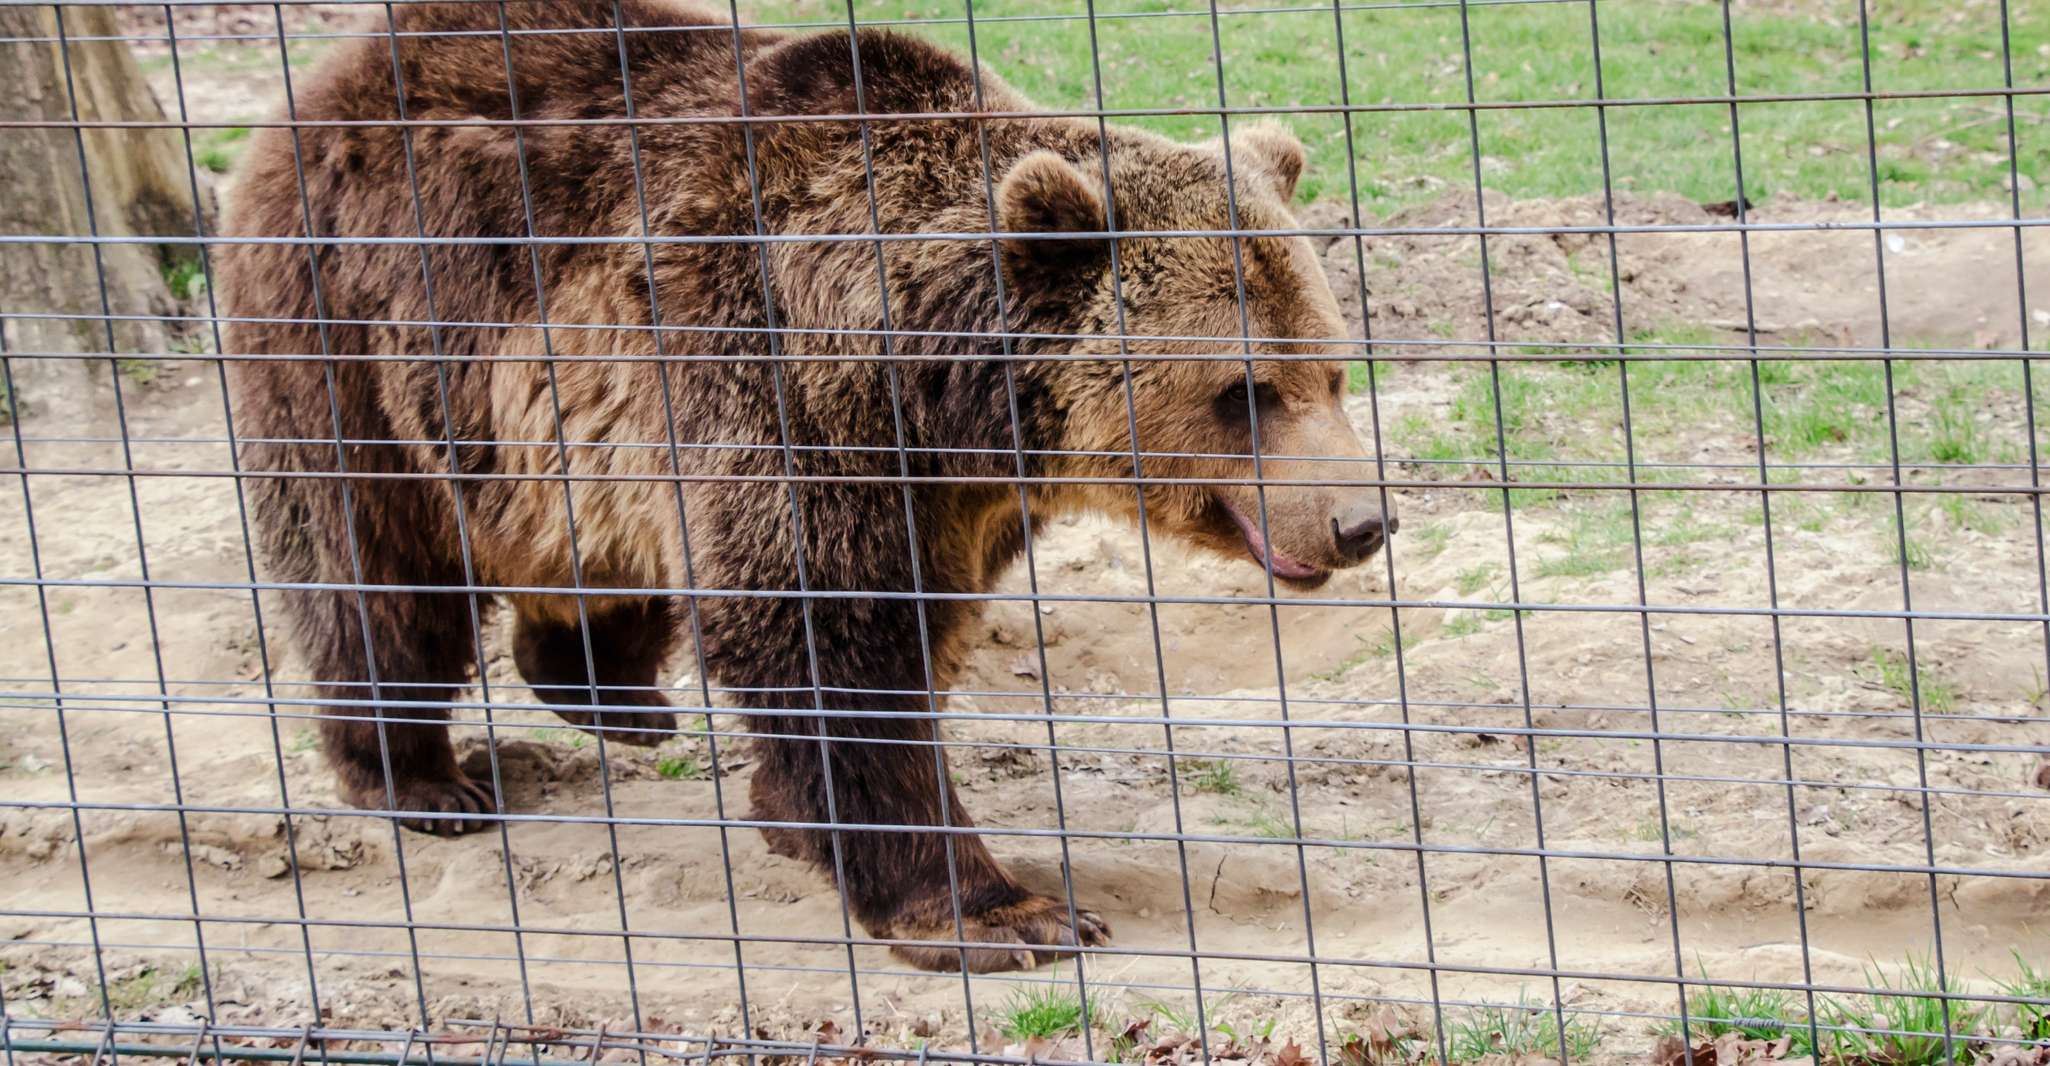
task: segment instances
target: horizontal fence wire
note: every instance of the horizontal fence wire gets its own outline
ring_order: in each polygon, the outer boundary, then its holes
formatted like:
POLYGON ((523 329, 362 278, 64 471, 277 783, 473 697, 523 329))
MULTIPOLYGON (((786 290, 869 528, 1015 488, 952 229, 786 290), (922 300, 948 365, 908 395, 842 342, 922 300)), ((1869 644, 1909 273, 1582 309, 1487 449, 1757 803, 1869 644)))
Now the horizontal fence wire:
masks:
POLYGON ((158 2, 0 3, 0 478, 0 1063, 144 1061, 423 1064, 947 1062, 1576 1063, 2042 1066, 2050 1053, 2050 593, 2037 401, 2050 271, 2050 19, 2013 0, 1181 2, 959 0, 158 2))

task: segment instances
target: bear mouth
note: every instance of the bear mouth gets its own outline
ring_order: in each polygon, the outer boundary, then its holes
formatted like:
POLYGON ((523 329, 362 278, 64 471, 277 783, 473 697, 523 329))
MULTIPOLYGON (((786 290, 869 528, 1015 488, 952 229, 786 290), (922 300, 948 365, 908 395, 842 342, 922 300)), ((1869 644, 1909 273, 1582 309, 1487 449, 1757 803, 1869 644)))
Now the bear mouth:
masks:
POLYGON ((1313 589, 1322 585, 1333 575, 1331 571, 1295 559, 1273 548, 1262 533, 1258 523, 1228 504, 1220 504, 1236 526, 1252 561, 1264 569, 1270 569, 1275 578, 1293 587, 1301 589, 1313 589))

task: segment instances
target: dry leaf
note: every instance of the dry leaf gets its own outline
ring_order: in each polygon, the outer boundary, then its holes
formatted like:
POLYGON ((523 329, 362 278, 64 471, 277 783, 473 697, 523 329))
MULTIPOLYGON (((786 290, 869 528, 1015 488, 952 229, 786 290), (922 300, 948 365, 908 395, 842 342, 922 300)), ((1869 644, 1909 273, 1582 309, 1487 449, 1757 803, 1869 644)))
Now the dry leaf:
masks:
MULTIPOLYGON (((1784 1058, 1791 1046, 1791 1037, 1785 1036, 1770 1041, 1745 1038, 1741 1033, 1731 1032, 1691 1047, 1691 1066, 1758 1066, 1765 1063, 1780 1063, 1784 1066, 1793 1066, 1784 1058)), ((1652 1056, 1655 1066, 1689 1066, 1689 1049, 1677 1036, 1667 1035, 1658 1040, 1652 1056)))
POLYGON ((1302 1048, 1295 1041, 1290 1041, 1275 1053, 1272 1060, 1272 1066, 1309 1066, 1314 1061, 1304 1053, 1302 1048))
POLYGON ((1989 1050, 1986 1057, 1980 1060, 1979 1066, 2050 1066, 2050 1043, 2041 1043, 2032 1045, 2003 1044, 1989 1050))

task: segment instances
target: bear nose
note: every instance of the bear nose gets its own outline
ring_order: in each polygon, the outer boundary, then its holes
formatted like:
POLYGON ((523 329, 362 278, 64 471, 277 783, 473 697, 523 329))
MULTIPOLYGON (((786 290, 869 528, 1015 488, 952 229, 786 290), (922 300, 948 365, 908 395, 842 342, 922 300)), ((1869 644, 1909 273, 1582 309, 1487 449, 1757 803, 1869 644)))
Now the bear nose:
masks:
POLYGON ((1387 538, 1399 530, 1399 519, 1391 514, 1386 515, 1375 505, 1360 505, 1333 517, 1332 522, 1337 549, 1341 556, 1352 562, 1364 561, 1381 548, 1387 538))

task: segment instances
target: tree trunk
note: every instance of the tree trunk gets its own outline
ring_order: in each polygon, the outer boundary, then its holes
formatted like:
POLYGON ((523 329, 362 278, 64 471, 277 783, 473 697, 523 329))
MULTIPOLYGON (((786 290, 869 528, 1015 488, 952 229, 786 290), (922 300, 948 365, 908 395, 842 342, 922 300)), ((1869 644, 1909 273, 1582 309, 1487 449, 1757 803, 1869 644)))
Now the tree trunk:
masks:
MULTIPOLYGON (((34 357, 42 353, 161 354, 167 347, 166 329, 153 321, 109 321, 105 315, 164 315, 177 310, 162 273, 168 262, 196 254, 191 246, 103 244, 49 244, 0 244, 0 313, 80 316, 73 318, 9 318, 2 322, 18 401, 25 408, 101 434, 111 426, 110 361, 34 357)), ((0 174, 9 175, 7 195, 0 197, 0 234, 51 236, 121 236, 194 235, 195 215, 184 140, 176 129, 87 129, 82 134, 85 162, 80 172, 80 135, 67 127, 0 131, 0 174)), ((0 119, 70 122, 74 96, 81 121, 163 121, 165 116, 124 42, 78 40, 120 35, 113 8, 72 6, 63 11, 63 46, 54 9, 48 5, 0 5, 0 119)))

